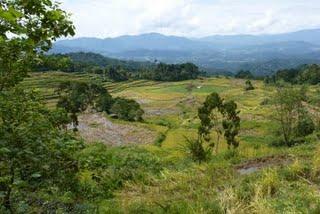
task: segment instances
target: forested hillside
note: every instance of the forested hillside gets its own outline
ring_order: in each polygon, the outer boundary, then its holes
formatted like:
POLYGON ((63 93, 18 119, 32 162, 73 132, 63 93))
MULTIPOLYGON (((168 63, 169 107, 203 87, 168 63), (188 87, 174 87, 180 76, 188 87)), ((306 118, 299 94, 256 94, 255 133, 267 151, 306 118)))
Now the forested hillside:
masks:
POLYGON ((204 74, 204 72, 201 73, 198 67, 191 63, 175 64, 168 64, 156 62, 152 63, 119 60, 105 57, 99 54, 78 52, 78 53, 51 55, 42 56, 39 62, 34 65, 34 70, 43 72, 48 71, 78 72, 82 72, 100 74, 102 78, 101 79, 105 81, 107 79, 115 81, 124 81, 130 79, 146 79, 160 81, 178 81, 197 78, 200 74, 204 74))

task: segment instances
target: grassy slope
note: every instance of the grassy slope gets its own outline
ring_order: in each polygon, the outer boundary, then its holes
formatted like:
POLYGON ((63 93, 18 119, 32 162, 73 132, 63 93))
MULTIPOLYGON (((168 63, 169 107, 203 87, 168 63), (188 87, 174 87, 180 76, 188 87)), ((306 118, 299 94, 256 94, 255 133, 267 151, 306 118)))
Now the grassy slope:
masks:
MULTIPOLYGON (((154 177, 145 183, 127 183, 124 189, 118 192, 113 200, 102 200, 99 204, 102 212, 149 213, 207 213, 225 211, 232 213, 273 213, 277 212, 286 213, 305 213, 312 209, 316 211, 319 200, 319 193, 317 184, 313 180, 319 162, 317 158, 318 139, 315 134, 307 138, 309 143, 291 148, 282 148, 270 146, 271 142, 275 139, 274 134, 276 123, 271 120, 272 110, 271 105, 261 105, 262 101, 272 96, 274 88, 265 86, 259 81, 252 81, 257 90, 244 92, 244 80, 221 78, 212 78, 210 79, 196 80, 173 83, 163 83, 147 81, 136 81, 121 83, 104 83, 113 95, 133 98, 140 102, 146 112, 145 121, 146 125, 166 135, 165 140, 161 143, 161 147, 154 145, 146 145, 142 146, 160 158, 164 165, 164 169, 161 176, 154 177), (236 154, 226 150, 225 142, 221 142, 218 152, 209 163, 198 165, 189 160, 182 148, 186 137, 196 137, 198 123, 197 116, 197 108, 207 95, 215 91, 228 100, 235 100, 241 111, 241 132, 239 138, 241 144, 236 154), (289 166, 261 170, 254 174, 240 176, 235 170, 235 166, 260 157, 284 155, 289 161, 284 163, 289 166), (193 85, 192 93, 186 87, 193 85)), ((97 77, 84 74, 67 74, 55 72, 44 74, 34 74, 22 84, 28 87, 37 87, 51 107, 55 102, 54 89, 58 82, 73 79, 97 79, 97 77)), ((317 87, 311 87, 310 95, 314 101, 317 97, 317 87)))

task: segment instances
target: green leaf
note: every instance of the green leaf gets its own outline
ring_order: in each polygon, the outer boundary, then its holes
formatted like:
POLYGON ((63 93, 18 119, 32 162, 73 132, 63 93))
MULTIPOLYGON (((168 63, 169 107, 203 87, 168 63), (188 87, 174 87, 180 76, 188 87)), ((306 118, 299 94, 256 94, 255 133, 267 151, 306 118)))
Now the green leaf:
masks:
POLYGON ((11 152, 8 148, 4 147, 5 148, 0 148, 0 154, 6 154, 11 152))
POLYGON ((41 174, 39 173, 35 173, 30 176, 33 178, 40 178, 41 176, 41 174))

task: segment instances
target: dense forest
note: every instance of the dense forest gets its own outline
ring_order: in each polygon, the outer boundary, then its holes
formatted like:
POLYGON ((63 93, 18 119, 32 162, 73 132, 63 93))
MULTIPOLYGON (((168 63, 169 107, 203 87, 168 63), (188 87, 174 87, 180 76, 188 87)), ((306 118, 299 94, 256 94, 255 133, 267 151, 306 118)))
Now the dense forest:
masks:
POLYGON ((295 69, 286 69, 277 71, 274 75, 265 78, 265 82, 268 83, 285 82, 293 84, 308 84, 315 85, 320 83, 320 66, 316 64, 311 64, 313 65, 302 65, 295 69))
POLYGON ((154 66, 154 63, 144 62, 126 61, 105 57, 99 54, 91 53, 77 52, 75 53, 63 54, 49 55, 45 55, 41 56, 40 60, 41 61, 34 65, 34 69, 38 71, 52 71, 59 70, 65 72, 90 72, 98 68, 104 68, 108 66, 116 67, 120 67, 130 72, 134 72, 140 69, 148 68, 154 66))
POLYGON ((197 78, 200 74, 199 68, 195 65, 191 63, 173 64, 143 62, 125 61, 108 58, 98 54, 78 52, 79 53, 74 53, 42 56, 38 64, 34 65, 34 69, 37 71, 52 71, 75 72, 84 72, 100 74, 104 80, 109 79, 115 81, 124 81, 129 79, 144 79, 160 81, 177 81, 197 78))

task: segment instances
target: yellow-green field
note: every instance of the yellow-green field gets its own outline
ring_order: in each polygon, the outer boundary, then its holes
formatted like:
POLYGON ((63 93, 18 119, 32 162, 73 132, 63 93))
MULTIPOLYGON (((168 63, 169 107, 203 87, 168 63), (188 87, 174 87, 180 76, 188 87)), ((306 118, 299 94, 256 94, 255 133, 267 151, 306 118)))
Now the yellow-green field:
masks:
MULTIPOLYGON (((275 89, 271 86, 265 86, 262 81, 253 81, 254 91, 244 91, 245 80, 221 77, 222 78, 208 78, 178 82, 156 82, 142 80, 118 83, 102 83, 114 97, 119 96, 134 99, 140 103, 145 112, 143 124, 118 121, 102 116, 116 124, 125 124, 129 126, 136 126, 156 132, 156 136, 165 135, 164 141, 156 144, 157 136, 153 143, 136 145, 144 148, 153 153, 165 164, 165 168, 160 175, 139 183, 126 183, 124 188, 118 191, 113 199, 100 201, 99 206, 100 213, 219 213, 217 206, 222 207, 224 213, 307 213, 311 210, 319 211, 320 195, 320 186, 307 178, 305 168, 310 167, 310 173, 317 173, 319 149, 317 133, 307 137, 306 143, 292 148, 271 146, 276 137, 275 132, 278 124, 272 119, 273 109, 272 105, 262 103, 272 99, 275 89), (228 151, 225 142, 221 142, 218 149, 208 163, 198 164, 191 162, 184 149, 185 138, 196 137, 199 123, 197 116, 197 109, 208 95, 213 92, 218 92, 225 100, 234 100, 241 112, 241 131, 239 137, 240 145, 237 152, 228 151), (250 162, 254 172, 241 174, 240 169, 250 169, 250 162)), ((59 82, 70 80, 83 80, 100 81, 97 76, 85 74, 70 74, 54 72, 42 74, 33 74, 22 83, 27 88, 36 88, 49 106, 54 106, 57 97, 53 93, 59 82)), ((309 89, 308 95, 313 101, 318 99, 318 86, 314 86, 309 89)))

